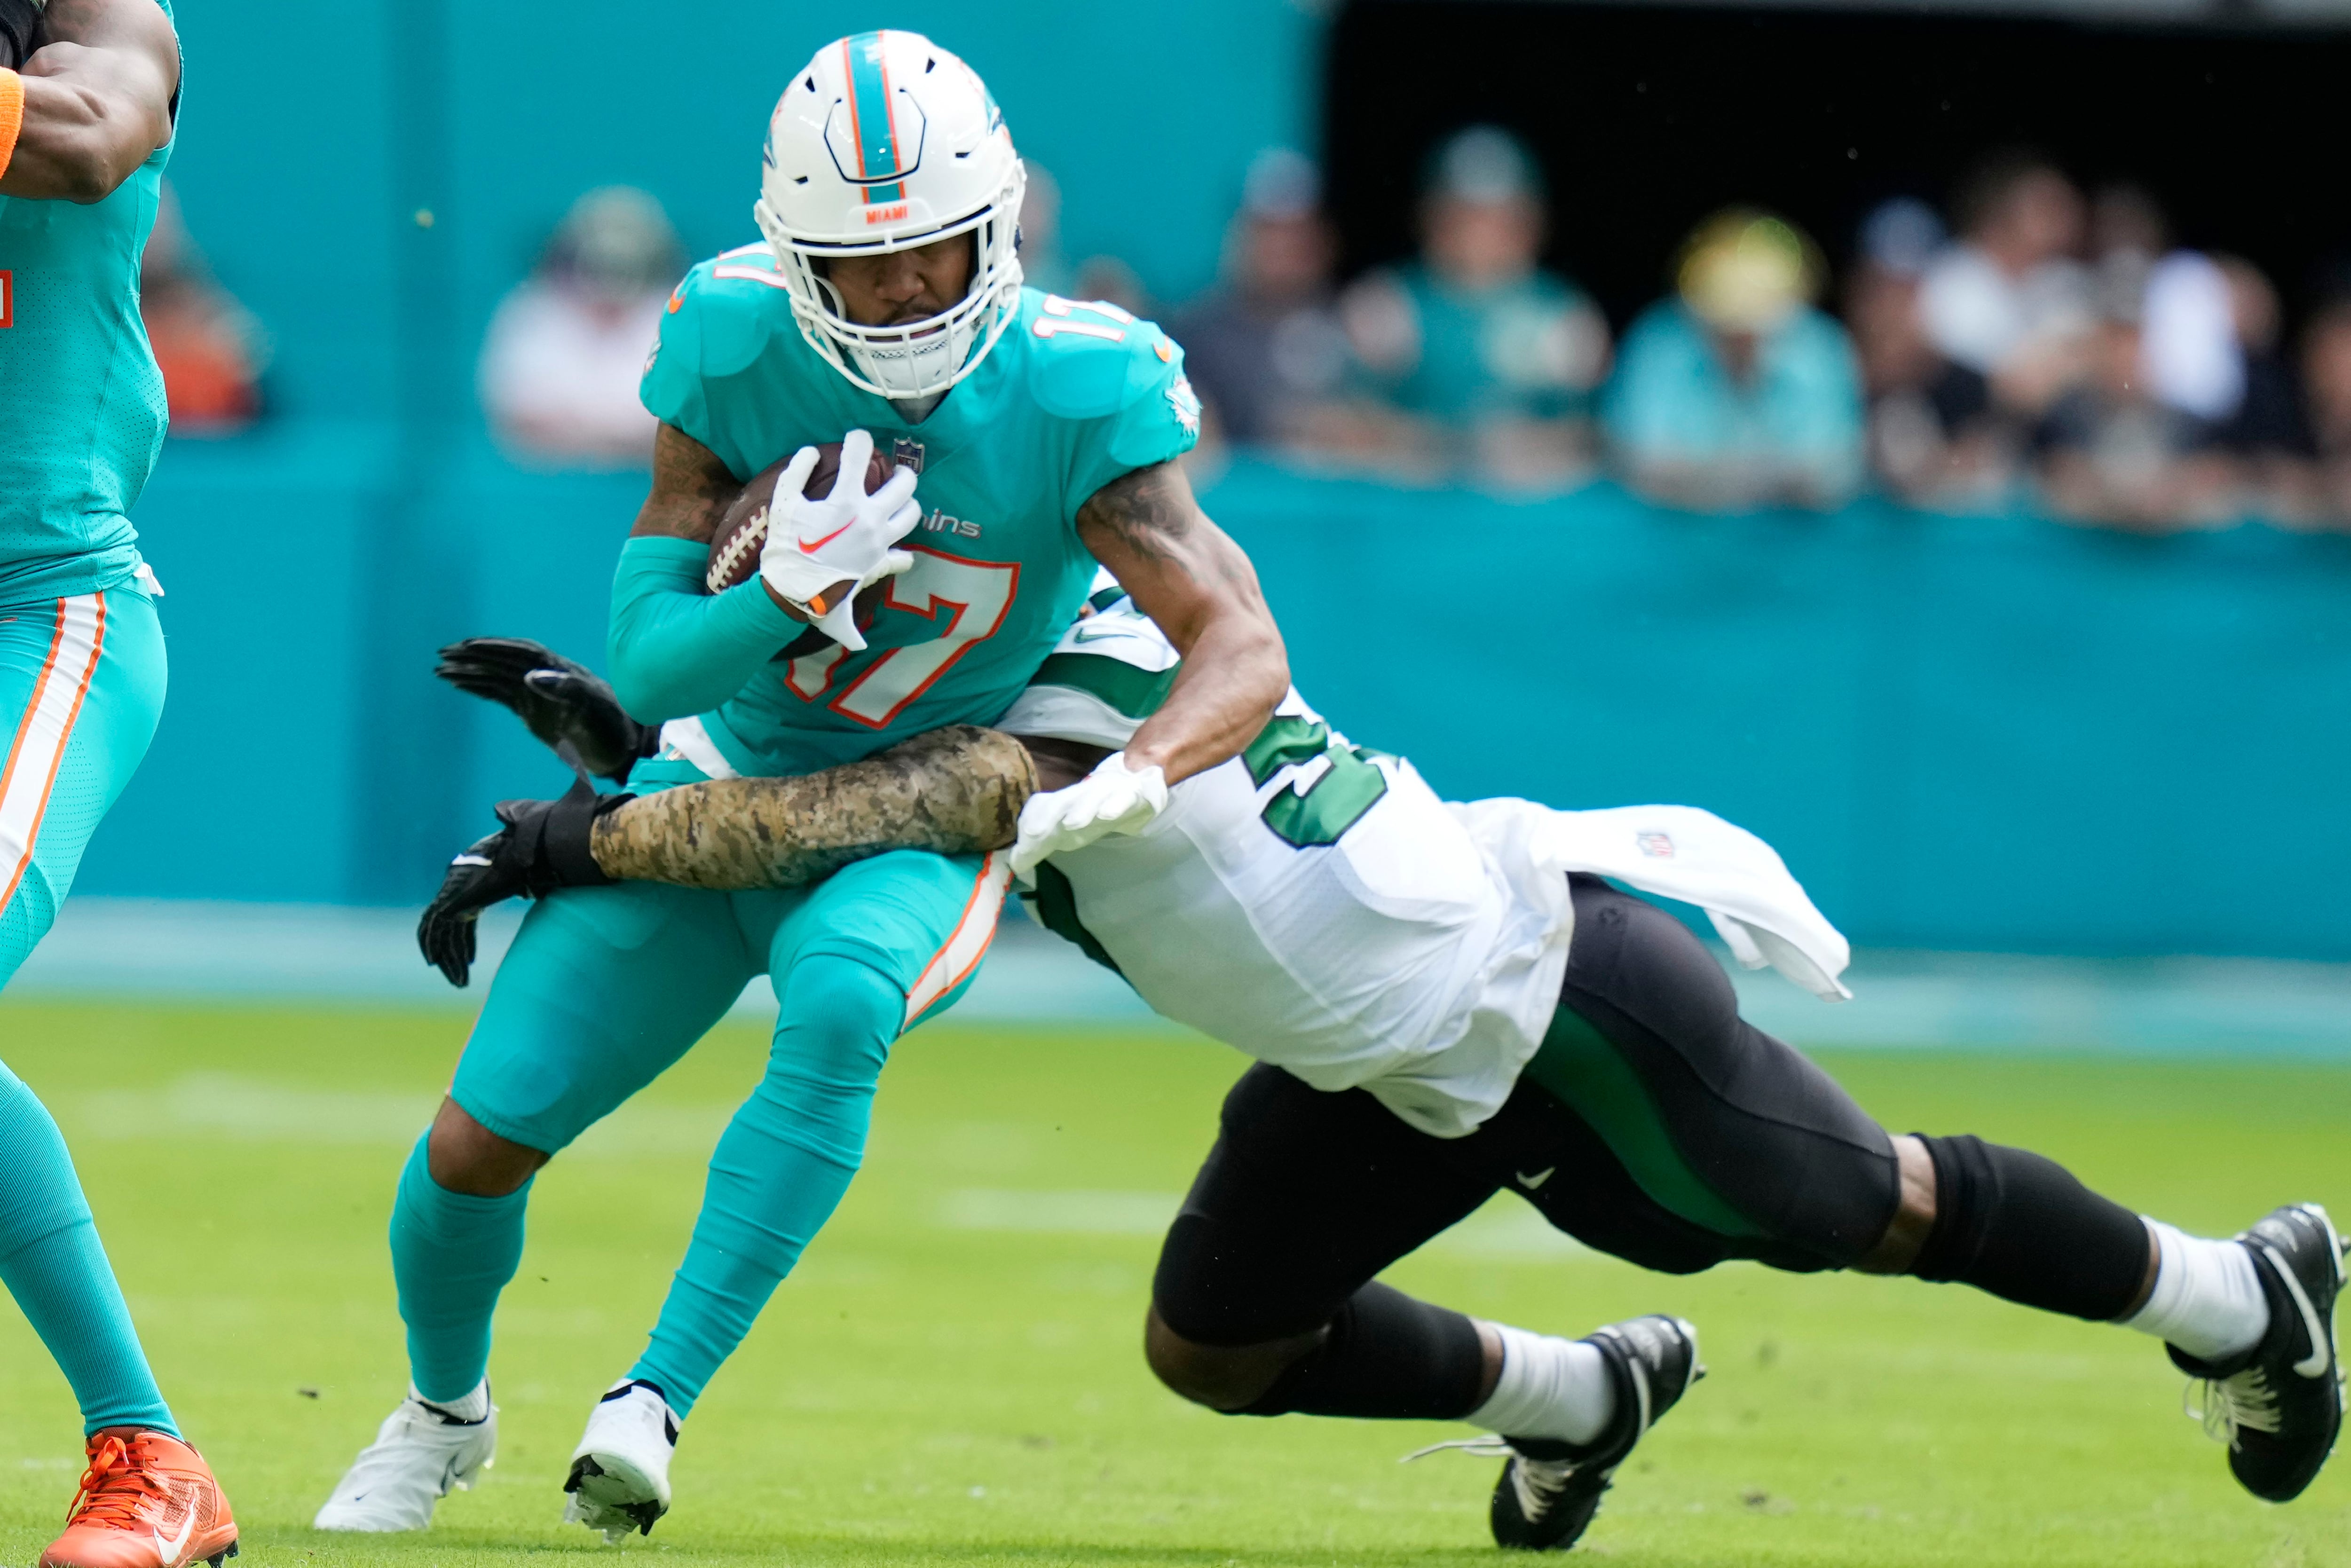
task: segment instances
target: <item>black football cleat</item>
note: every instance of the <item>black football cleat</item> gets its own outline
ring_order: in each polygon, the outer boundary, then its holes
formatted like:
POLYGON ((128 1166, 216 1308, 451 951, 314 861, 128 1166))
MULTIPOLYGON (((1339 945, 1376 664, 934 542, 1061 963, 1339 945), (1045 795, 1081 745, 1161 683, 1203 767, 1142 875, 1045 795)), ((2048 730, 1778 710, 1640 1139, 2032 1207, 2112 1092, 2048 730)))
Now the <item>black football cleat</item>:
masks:
POLYGON ((1696 1330, 1687 1320, 1653 1314, 1602 1328, 1583 1341, 1599 1349, 1616 1394, 1616 1413, 1606 1432, 1584 1446, 1547 1438, 1486 1437, 1437 1444, 1405 1457, 1407 1460, 1446 1449, 1508 1456, 1490 1503, 1489 1523, 1498 1546, 1520 1550, 1565 1550, 1577 1542, 1596 1513, 1615 1471, 1643 1436, 1707 1371, 1699 1362, 1696 1330))
POLYGON ((1609 1429, 1588 1446, 1538 1438, 1506 1438, 1510 1454, 1496 1487, 1489 1512, 1497 1545, 1523 1550, 1563 1550, 1573 1546, 1589 1526, 1617 1469, 1646 1433, 1704 1373, 1694 1327, 1683 1319, 1653 1314, 1602 1328, 1585 1340, 1600 1350, 1615 1385, 1617 1411, 1609 1429))
POLYGON ((2172 1361, 2193 1377, 2190 1398, 2200 1385, 2203 1396, 2200 1416, 2209 1434, 2228 1445, 2231 1472, 2253 1495, 2281 1504, 2301 1494, 2322 1469, 2337 1437, 2344 1417, 2344 1374, 2334 1333, 2334 1312, 2346 1278, 2345 1244, 2320 1205, 2304 1204, 2279 1207, 2235 1239, 2250 1250, 2270 1309, 2270 1326, 2256 1347, 2225 1362, 2205 1362, 2170 1346, 2172 1361))

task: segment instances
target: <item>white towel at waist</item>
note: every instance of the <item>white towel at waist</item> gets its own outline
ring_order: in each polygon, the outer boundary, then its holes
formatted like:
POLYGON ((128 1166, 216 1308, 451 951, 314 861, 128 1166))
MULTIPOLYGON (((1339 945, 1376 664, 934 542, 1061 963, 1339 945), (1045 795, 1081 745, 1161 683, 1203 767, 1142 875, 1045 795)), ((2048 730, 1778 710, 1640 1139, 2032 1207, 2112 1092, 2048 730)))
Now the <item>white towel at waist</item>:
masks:
POLYGON ((1850 963, 1850 945, 1816 908, 1771 847, 1752 834, 1699 808, 1659 805, 1569 811, 1508 798, 1448 804, 1479 842, 1505 862, 1552 873, 1586 872, 1620 881, 1644 892, 1701 906, 1743 967, 1771 967, 1826 1001, 1849 1000, 1851 993, 1837 978, 1850 963))

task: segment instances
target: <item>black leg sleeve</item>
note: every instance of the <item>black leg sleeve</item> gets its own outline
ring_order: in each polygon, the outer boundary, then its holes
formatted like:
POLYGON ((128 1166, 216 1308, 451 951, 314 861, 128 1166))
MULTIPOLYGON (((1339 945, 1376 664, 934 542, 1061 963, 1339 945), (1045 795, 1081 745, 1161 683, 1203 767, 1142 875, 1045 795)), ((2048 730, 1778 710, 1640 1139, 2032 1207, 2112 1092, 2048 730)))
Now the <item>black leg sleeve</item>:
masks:
POLYGON ((1318 1332, 1332 1322, 1383 1270, 1479 1207, 1499 1184, 1485 1138, 1437 1139, 1408 1127, 1364 1092, 1323 1092, 1262 1063, 1248 1071, 1226 1100, 1218 1138, 1165 1239, 1154 1282, 1154 1302, 1162 1321, 1179 1336, 1202 1346, 1243 1347, 1318 1332))
POLYGON ((1259 1400, 1238 1413, 1261 1416, 1293 1413, 1367 1418, 1458 1419, 1478 1406, 1484 1369, 1482 1343, 1472 1322, 1463 1314, 1416 1300, 1374 1281, 1359 1289, 1332 1316, 1322 1345, 1290 1366, 1259 1400))
POLYGON ((2117 1319, 2134 1305, 2145 1281, 2149 1251, 2148 1233, 2137 1215, 2092 1192, 2064 1168, 2041 1155, 1966 1136, 1941 1138, 1919 1134, 1932 1159, 1937 1181, 1936 1218, 1911 1271, 1923 1281, 1964 1282, 2019 1304, 2096 1321, 2117 1319))

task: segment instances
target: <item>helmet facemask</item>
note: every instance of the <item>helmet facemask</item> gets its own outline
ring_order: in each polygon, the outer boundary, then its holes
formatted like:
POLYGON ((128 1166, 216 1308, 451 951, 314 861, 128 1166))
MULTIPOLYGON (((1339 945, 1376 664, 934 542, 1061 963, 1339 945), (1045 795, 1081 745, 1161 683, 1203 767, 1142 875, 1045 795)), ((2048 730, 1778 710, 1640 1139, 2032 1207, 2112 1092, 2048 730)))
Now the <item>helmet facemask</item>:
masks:
POLYGON ((895 401, 935 397, 977 368, 1018 312, 1021 274, 1015 232, 1027 180, 1000 110, 978 77, 960 59, 916 33, 888 29, 848 37, 820 49, 786 88, 770 120, 756 218, 771 246, 801 335, 817 352, 861 389, 895 401), (962 298, 930 319, 869 327, 852 319, 820 268, 824 261, 900 252, 968 235, 973 246, 973 275, 962 298))

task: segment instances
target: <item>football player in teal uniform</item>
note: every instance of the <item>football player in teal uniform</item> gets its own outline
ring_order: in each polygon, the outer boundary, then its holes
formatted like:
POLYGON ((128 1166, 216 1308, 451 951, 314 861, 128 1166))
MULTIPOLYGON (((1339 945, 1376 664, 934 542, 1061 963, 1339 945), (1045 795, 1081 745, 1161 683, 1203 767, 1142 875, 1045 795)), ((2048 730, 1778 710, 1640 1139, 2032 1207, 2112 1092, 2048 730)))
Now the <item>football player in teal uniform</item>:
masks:
MULTIPOLYGON (((1288 687, 1286 657, 1245 555, 1201 514, 1175 460, 1196 440, 1199 413, 1175 343, 1123 310, 1022 289, 1015 228, 1025 177, 995 100, 965 63, 917 35, 889 30, 831 43, 790 79, 770 121, 757 217, 767 241, 701 263, 674 293, 642 389, 659 427, 653 488, 615 574, 608 657, 623 705, 661 729, 662 751, 632 775, 632 788, 821 770, 946 725, 993 723, 1020 693, 1086 598, 1100 561, 1184 651, 1184 674, 1130 744, 1023 821, 1033 841, 1071 847, 1149 821, 1176 782, 1233 757, 1259 731, 1288 687), (746 480, 785 458, 757 579, 712 596, 702 586, 712 534, 746 480), (840 482, 821 500, 801 495, 820 443, 843 440, 840 482), (861 483, 876 448, 896 470, 872 496, 861 483), (858 624, 858 591, 879 602, 870 627, 858 624)), ((1009 876, 1007 855, 893 852, 803 888, 741 894, 634 883, 569 888, 534 905, 493 987, 441 1110, 399 1181, 391 1240, 413 1386, 317 1516, 320 1528, 384 1531, 425 1526, 439 1497, 471 1481, 496 1446, 487 1371, 494 1307, 520 1255, 528 1189, 537 1168, 688 1051, 762 971, 780 1000, 768 1073, 718 1142, 698 1220, 645 1351, 594 1407, 569 1470, 566 1515, 613 1537, 651 1527, 669 1505, 668 1463, 681 1422, 839 1199, 861 1160, 872 1089, 893 1040, 960 996, 987 950, 1009 876)))
MULTIPOLYGON (((154 584, 129 517, 158 456, 166 414, 163 388, 139 313, 139 271, 173 134, 181 66, 169 5, 133 0, 0 0, 0 986, 4 986, 54 922, 91 834, 141 761, 160 716, 167 677, 154 584)), ((42 1556, 43 1568, 171 1568, 235 1551, 236 1524, 205 1462, 183 1440, 147 1363, 57 1126, 27 1086, 0 1067, 0 1277, 69 1380, 84 1419, 89 1463, 64 1533, 42 1556)))

